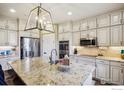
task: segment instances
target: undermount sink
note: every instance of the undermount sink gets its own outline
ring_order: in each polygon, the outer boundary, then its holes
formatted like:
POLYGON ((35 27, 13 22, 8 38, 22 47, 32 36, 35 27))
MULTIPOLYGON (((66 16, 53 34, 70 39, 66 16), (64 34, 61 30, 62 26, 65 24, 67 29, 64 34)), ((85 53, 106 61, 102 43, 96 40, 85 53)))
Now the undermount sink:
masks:
POLYGON ((57 70, 61 72, 69 72, 70 71, 70 67, 67 65, 58 65, 57 70))

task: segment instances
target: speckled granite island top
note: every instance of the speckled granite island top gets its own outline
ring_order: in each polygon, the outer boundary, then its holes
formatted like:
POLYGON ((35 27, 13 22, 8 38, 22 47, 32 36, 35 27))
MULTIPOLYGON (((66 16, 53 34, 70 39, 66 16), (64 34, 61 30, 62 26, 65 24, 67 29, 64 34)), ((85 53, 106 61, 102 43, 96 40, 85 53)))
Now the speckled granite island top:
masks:
POLYGON ((76 62, 72 59, 70 59, 70 65, 68 66, 64 66, 68 71, 63 72, 58 70, 59 67, 64 67, 58 64, 56 65, 51 65, 49 64, 47 59, 38 57, 34 57, 36 58, 29 58, 22 60, 17 60, 13 62, 8 62, 10 65, 14 70, 27 85, 82 85, 84 81, 88 78, 89 74, 94 70, 94 67, 88 65, 84 65, 80 63, 76 62))

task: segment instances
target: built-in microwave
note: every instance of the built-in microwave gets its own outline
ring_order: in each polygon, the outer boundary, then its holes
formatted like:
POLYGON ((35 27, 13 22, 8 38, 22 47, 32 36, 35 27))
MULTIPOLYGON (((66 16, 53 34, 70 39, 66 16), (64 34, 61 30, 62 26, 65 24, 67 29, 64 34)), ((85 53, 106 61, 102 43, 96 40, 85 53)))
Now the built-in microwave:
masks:
POLYGON ((97 46, 97 39, 95 38, 89 39, 85 38, 81 38, 80 41, 80 46, 97 46))

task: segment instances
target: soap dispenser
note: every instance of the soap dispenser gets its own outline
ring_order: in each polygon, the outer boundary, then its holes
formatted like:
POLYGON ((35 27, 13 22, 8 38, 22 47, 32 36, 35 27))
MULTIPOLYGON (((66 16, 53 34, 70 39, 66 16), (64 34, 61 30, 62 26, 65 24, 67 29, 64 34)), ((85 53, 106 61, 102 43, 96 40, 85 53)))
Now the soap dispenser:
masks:
POLYGON ((121 58, 124 59, 124 50, 121 50, 121 58))

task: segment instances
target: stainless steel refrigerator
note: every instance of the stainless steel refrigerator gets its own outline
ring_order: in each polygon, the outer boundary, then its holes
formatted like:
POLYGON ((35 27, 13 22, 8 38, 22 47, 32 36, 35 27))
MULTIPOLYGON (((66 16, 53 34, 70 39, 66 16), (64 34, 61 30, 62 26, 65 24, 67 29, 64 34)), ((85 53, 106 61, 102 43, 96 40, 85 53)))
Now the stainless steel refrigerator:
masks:
POLYGON ((19 58, 24 59, 26 57, 39 57, 40 55, 40 40, 37 38, 33 38, 21 37, 20 44, 21 54, 20 55, 21 57, 19 58))

